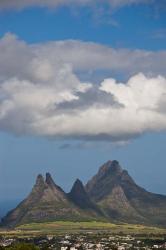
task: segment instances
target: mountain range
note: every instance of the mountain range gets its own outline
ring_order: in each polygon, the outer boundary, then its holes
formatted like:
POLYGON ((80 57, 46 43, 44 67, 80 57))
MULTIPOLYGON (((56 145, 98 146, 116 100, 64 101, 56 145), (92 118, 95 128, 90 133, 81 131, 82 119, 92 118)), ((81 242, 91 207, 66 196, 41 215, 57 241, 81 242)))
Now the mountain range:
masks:
POLYGON ((137 185, 127 171, 122 169, 118 161, 114 160, 115 161, 109 161, 100 167, 98 173, 84 186, 80 180, 76 180, 70 192, 71 193, 65 193, 62 188, 56 185, 49 173, 46 174, 45 180, 42 175, 38 175, 36 182, 31 192, 26 199, 21 202, 18 206, 7 214, 2 220, 1 225, 9 227, 14 227, 18 225, 34 222, 44 222, 60 220, 67 221, 97 221, 133 223, 149 225, 157 225, 166 227, 166 196, 152 193, 137 185))

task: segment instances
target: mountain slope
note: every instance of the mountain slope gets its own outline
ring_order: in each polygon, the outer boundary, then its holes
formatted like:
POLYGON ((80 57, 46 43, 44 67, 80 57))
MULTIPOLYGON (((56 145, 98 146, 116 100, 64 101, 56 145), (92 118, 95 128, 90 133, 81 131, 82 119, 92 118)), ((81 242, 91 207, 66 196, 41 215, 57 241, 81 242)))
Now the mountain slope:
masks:
POLYGON ((77 179, 74 184, 69 194, 68 195, 71 200, 80 207, 84 209, 85 208, 90 208, 90 209, 95 207, 95 206, 91 200, 90 199, 84 188, 83 184, 82 183, 79 179, 77 179))
POLYGON ((83 221, 88 220, 92 220, 92 216, 97 212, 92 213, 88 213, 88 211, 84 211, 72 202, 61 188, 55 184, 50 174, 46 173, 46 181, 40 174, 37 178, 36 183, 28 197, 23 201, 13 210, 8 213, 2 220, 2 224, 8 226, 14 226, 19 224, 23 224, 33 222, 40 222, 58 220, 81 220, 83 221))
POLYGON ((142 188, 138 186, 130 176, 127 171, 122 169, 117 161, 109 161, 101 167, 96 175, 88 182, 86 186, 86 190, 90 197, 97 203, 100 208, 104 210, 107 215, 112 219, 133 223, 138 223, 155 224, 162 225, 166 226, 166 196, 151 193, 142 188))
POLYGON ((55 221, 59 220, 68 221, 100 221, 121 222, 154 225, 158 225, 166 227, 166 196, 151 193, 136 184, 126 170, 123 170, 117 161, 109 161, 102 166, 101 166, 98 172, 84 187, 81 181, 77 179, 72 188, 70 193, 66 194, 60 187, 55 184, 50 174, 46 173, 46 178, 45 180, 41 174, 37 177, 36 182, 31 192, 26 199, 21 202, 18 206, 7 214, 2 220, 2 225, 13 227, 17 225, 35 222, 55 221))
POLYGON ((78 179, 77 179, 74 184, 69 194, 68 195, 69 199, 76 205, 82 209, 87 210, 93 215, 96 216, 103 216, 103 215, 98 206, 93 202, 92 201, 86 191, 84 187, 82 182, 78 179))

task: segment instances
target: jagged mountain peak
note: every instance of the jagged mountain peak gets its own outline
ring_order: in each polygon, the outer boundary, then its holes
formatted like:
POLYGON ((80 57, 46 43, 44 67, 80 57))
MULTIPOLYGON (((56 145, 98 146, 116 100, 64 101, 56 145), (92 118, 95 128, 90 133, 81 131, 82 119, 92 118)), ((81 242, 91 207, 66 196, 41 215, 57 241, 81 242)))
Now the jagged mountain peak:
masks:
POLYGON ((104 186, 109 182, 109 184, 114 180, 119 180, 123 174, 124 170, 121 167, 118 161, 114 160, 113 161, 109 160, 100 167, 96 175, 86 184, 86 188, 87 192, 91 194, 91 191, 96 189, 97 186, 100 186, 101 183, 104 182, 103 184, 104 186), (109 179, 109 181, 108 180, 106 179, 109 179), (111 182, 110 180, 111 178, 111 182))
POLYGON ((81 180, 77 179, 75 180, 77 181, 75 181, 69 194, 69 196, 73 198, 75 200, 79 198, 79 199, 84 197, 88 195, 87 194, 85 190, 84 186, 81 180))
POLYGON ((74 183, 70 193, 66 194, 60 187, 56 185, 50 173, 46 173, 46 177, 45 180, 41 174, 37 176, 36 182, 31 192, 26 199, 25 199, 14 209, 7 214, 2 220, 2 225, 13 226, 25 223, 60 220, 87 220, 98 220, 103 219, 135 223, 144 223, 166 225, 166 196, 154 194, 149 192, 137 185, 127 171, 122 169, 118 161, 114 160, 113 161, 109 160, 99 168, 98 173, 84 186, 81 180, 77 179, 74 183))
POLYGON ((70 192, 68 195, 69 199, 73 201, 73 203, 80 207, 80 208, 85 209, 85 208, 88 209, 92 209, 96 210, 97 213, 99 213, 99 209, 96 206, 91 200, 85 189, 83 184, 81 180, 77 179, 76 179, 70 192))
POLYGON ((47 172, 46 175, 45 183, 50 186, 53 187, 57 186, 56 185, 50 173, 47 172))
POLYGON ((118 161, 117 160, 113 160, 111 163, 110 168, 111 172, 115 172, 118 173, 116 172, 121 173, 123 172, 123 170, 118 161))
POLYGON ((41 174, 39 174, 36 179, 36 181, 32 189, 32 194, 35 195, 39 193, 42 193, 45 188, 46 188, 46 184, 44 178, 41 174))
POLYGON ((46 174, 46 183, 48 183, 48 184, 53 181, 51 174, 48 172, 46 174))
POLYGON ((128 182, 129 183, 130 181, 131 184, 135 184, 135 182, 131 176, 129 174, 127 170, 123 170, 122 174, 121 175, 121 181, 124 182, 128 182))
POLYGON ((112 161, 108 160, 110 161, 108 161, 102 165, 99 169, 98 174, 101 176, 108 172, 108 171, 110 168, 112 161))
POLYGON ((85 191, 84 188, 84 186, 81 180, 80 179, 76 179, 76 181, 75 181, 71 190, 71 192, 75 190, 76 188, 76 190, 80 190, 80 189, 85 191))
POLYGON ((135 183, 126 170, 122 169, 118 161, 115 160, 111 161, 110 160, 104 164, 100 167, 98 172, 86 185, 86 190, 89 195, 96 201, 98 201, 110 194, 115 186, 120 186, 123 188, 129 189, 129 185, 133 185, 135 189, 135 183))
MULTIPOLYGON (((73 202, 65 192, 58 186, 57 186, 49 173, 46 173, 46 178, 45 181, 42 175, 38 175, 36 182, 32 189, 30 193, 16 208, 11 211, 2 219, 2 223, 4 226, 8 225, 12 227, 21 224, 35 222, 57 220, 57 219, 64 220, 70 220, 68 219, 74 220, 78 219, 87 220, 84 218, 95 218, 92 216, 97 216, 97 213, 95 211, 90 212, 86 210, 86 205, 84 210, 81 209, 82 207, 73 202)), ((84 198, 83 203, 86 204, 89 198, 86 198, 87 195, 81 182, 81 181, 77 180, 75 184, 76 189, 74 193, 77 197, 84 198), (77 188, 78 190, 78 197, 77 194, 77 188)))
POLYGON ((50 186, 50 188, 61 192, 64 193, 63 189, 55 183, 50 173, 47 172, 46 175, 46 179, 45 180, 46 186, 47 184, 49 188, 50 186))
POLYGON ((44 177, 40 174, 39 174, 36 179, 36 181, 35 186, 44 185, 45 184, 44 177))
POLYGON ((120 165, 118 161, 116 160, 112 160, 114 161, 109 160, 100 167, 98 172, 97 174, 99 178, 104 176, 108 174, 120 174, 124 171, 123 170, 120 165))

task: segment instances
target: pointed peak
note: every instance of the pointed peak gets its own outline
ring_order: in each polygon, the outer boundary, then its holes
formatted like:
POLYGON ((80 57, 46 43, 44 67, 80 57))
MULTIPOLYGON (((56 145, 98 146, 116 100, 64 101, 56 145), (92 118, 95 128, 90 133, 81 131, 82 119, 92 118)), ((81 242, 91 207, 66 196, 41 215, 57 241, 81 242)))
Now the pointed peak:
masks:
POLYGON ((123 170, 119 164, 120 163, 116 160, 114 160, 112 161, 110 160, 108 161, 100 167, 99 171, 98 173, 100 177, 101 175, 101 177, 108 173, 122 173, 123 171, 123 170))
POLYGON ((46 175, 45 183, 50 187, 53 189, 55 189, 59 191, 64 193, 63 189, 57 185, 55 183, 50 173, 47 172, 46 175))
POLYGON ((81 196, 79 197, 85 196, 87 195, 85 189, 85 188, 81 180, 77 179, 76 180, 73 185, 69 194, 71 197, 77 197, 81 196))
POLYGON ((113 170, 123 170, 120 165, 119 162, 120 161, 114 160, 111 161, 110 159, 109 161, 104 164, 109 168, 113 170))
POLYGON ((111 165, 116 165, 114 166, 119 165, 119 161, 115 160, 113 160, 112 162, 111 160, 111 165))
POLYGON ((125 181, 135 184, 135 182, 131 176, 129 174, 127 170, 124 170, 121 176, 121 180, 124 181, 125 181))
POLYGON ((81 180, 77 178, 75 182, 74 181, 74 185, 82 185, 83 187, 83 184, 81 180))
POLYGON ((118 161, 117 160, 113 160, 110 167, 111 169, 111 171, 121 173, 123 172, 123 170, 120 165, 118 161))
POLYGON ((51 175, 48 171, 46 174, 46 178, 51 178, 51 175))
POLYGON ((42 175, 40 174, 39 174, 36 179, 36 184, 34 184, 38 186, 39 185, 43 185, 44 183, 44 179, 42 175))
POLYGON ((51 174, 47 172, 46 174, 46 178, 45 181, 48 185, 53 184, 54 184, 53 178, 52 178, 51 174))
POLYGON ((101 174, 101 175, 106 173, 110 168, 112 161, 108 160, 110 161, 108 161, 102 165, 99 169, 99 174, 101 174))
POLYGON ((82 208, 91 208, 91 209, 95 207, 91 200, 90 199, 86 191, 85 190, 84 186, 81 180, 77 179, 75 180, 77 181, 75 181, 71 190, 69 194, 68 193, 69 199, 70 199, 78 206, 82 208))
POLYGON ((50 173, 47 172, 46 175, 45 183, 49 186, 53 188, 57 187, 56 186, 56 185, 50 173))
POLYGON ((76 180, 73 185, 71 191, 72 192, 74 192, 76 190, 83 190, 84 192, 84 189, 85 191, 84 186, 81 180, 80 179, 76 179, 76 180))

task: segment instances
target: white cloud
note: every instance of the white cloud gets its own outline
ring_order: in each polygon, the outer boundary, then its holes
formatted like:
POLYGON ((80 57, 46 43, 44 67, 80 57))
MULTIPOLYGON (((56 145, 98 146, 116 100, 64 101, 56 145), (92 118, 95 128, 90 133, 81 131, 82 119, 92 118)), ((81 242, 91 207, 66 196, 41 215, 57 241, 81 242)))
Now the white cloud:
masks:
POLYGON ((5 82, 1 85, 0 94, 1 98, 0 113, 0 123, 1 129, 9 131, 13 133, 22 134, 22 133, 46 136, 57 136, 77 138, 102 139, 124 140, 148 131, 158 131, 166 129, 166 110, 163 113, 163 103, 166 109, 165 97, 166 93, 166 78, 159 76, 155 78, 146 78, 143 74, 139 74, 129 79, 127 83, 118 84, 112 79, 108 79, 101 83, 99 88, 101 92, 106 92, 110 94, 110 100, 114 98, 114 103, 102 106, 100 101, 92 103, 84 108, 58 109, 58 103, 77 101, 79 98, 79 94, 74 94, 74 90, 78 89, 76 84, 75 89, 57 91, 56 84, 48 85, 35 84, 31 82, 21 81, 17 79, 12 79, 5 82), (116 103, 122 104, 117 107, 116 103), (162 103, 162 110, 159 109, 162 103))
POLYGON ((7 78, 16 76, 22 79, 29 79, 33 81, 48 81, 52 79, 55 69, 59 72, 61 65, 65 65, 76 73, 81 72, 86 72, 86 75, 89 71, 106 70, 110 70, 111 72, 115 72, 124 76, 129 76, 139 72, 151 74, 161 74, 165 75, 166 55, 166 51, 155 51, 157 52, 142 50, 116 49, 91 42, 86 42, 74 40, 55 41, 42 44, 28 45, 23 41, 21 41, 11 34, 6 34, 0 41, 0 78, 7 78), (17 59, 18 63, 15 63, 17 59))
POLYGON ((34 45, 27 45, 25 42, 17 40, 13 35, 7 34, 0 42, 0 129, 15 134, 27 134, 44 136, 77 138, 102 140, 111 139, 115 141, 124 141, 148 131, 155 131, 166 130, 166 77, 157 75, 159 71, 161 74, 164 69, 163 63, 159 63, 159 58, 165 60, 165 52, 155 52, 124 50, 117 50, 92 43, 86 43, 78 41, 70 41, 56 42, 34 45), (96 70, 100 68, 121 71, 139 72, 141 68, 146 74, 140 73, 134 74, 127 82, 119 83, 114 79, 111 78, 103 80, 99 85, 91 83, 82 83, 75 73, 79 70, 86 71, 90 69, 96 70), (153 76, 149 74, 153 68, 156 72, 153 76))
POLYGON ((143 50, 118 49, 114 49, 110 47, 88 42, 77 41, 69 40, 64 41, 54 42, 47 43, 47 46, 43 45, 37 47, 35 52, 39 54, 44 57, 49 56, 50 60, 54 60, 56 56, 62 60, 62 61, 67 62, 73 65, 74 70, 78 71, 89 70, 87 69, 94 70, 109 69, 113 71, 119 72, 123 72, 133 74, 139 71, 151 73, 160 73, 165 74, 166 55, 166 51, 155 52, 143 50))

